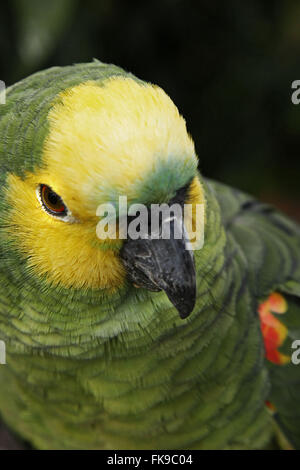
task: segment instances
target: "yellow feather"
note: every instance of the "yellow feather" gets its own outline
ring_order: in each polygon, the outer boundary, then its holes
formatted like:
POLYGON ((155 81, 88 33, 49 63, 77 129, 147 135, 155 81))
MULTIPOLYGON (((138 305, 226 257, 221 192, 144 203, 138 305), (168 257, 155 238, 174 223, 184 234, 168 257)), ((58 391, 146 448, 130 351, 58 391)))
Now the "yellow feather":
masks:
MULTIPOLYGON (((11 174, 8 181, 8 196, 12 209, 9 220, 14 228, 11 233, 19 248, 29 259, 29 264, 37 274, 46 274, 50 280, 65 287, 117 288, 125 280, 125 273, 114 245, 103 250, 103 241, 97 239, 96 226, 99 219, 95 216, 98 205, 109 200, 107 194, 103 190, 108 184, 121 194, 126 194, 129 200, 137 196, 134 183, 151 172, 158 159, 176 158, 188 162, 196 159, 194 145, 186 130, 185 122, 169 97, 157 86, 141 84, 129 78, 114 77, 108 80, 101 86, 91 82, 87 82, 64 92, 59 96, 49 114, 50 131, 44 145, 42 167, 23 179, 11 174), (50 216, 42 209, 36 195, 36 189, 40 183, 48 185, 61 197, 76 219, 77 223, 65 223, 50 216)), ((203 192, 199 182, 195 180, 190 191, 190 198, 194 201, 203 202, 203 192)))

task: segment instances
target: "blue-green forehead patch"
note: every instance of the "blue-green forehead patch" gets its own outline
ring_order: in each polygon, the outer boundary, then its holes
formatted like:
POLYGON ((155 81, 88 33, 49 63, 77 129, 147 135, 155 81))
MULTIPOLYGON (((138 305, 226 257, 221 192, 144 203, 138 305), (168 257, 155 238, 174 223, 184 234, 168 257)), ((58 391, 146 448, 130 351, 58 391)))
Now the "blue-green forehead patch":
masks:
POLYGON ((197 160, 195 156, 174 156, 170 155, 166 158, 158 157, 154 159, 155 163, 151 169, 147 174, 141 174, 130 188, 122 187, 123 188, 113 187, 109 182, 98 189, 97 194, 102 194, 104 198, 99 202, 109 203, 113 204, 117 209, 119 205, 119 196, 127 196, 128 204, 141 203, 147 205, 154 203, 161 203, 168 202, 175 194, 177 190, 183 187, 196 176, 197 170, 197 160))

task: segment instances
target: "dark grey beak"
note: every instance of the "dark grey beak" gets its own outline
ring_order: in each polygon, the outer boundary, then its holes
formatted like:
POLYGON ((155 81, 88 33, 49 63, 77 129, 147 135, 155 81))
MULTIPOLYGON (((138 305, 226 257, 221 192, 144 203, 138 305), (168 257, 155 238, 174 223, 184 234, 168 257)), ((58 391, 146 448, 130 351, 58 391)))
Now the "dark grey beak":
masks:
POLYGON ((171 221, 161 221, 159 233, 154 239, 150 234, 144 238, 140 238, 135 240, 129 239, 125 242, 121 251, 121 257, 126 268, 130 280, 136 285, 152 291, 157 291, 164 290, 169 299, 178 311, 181 318, 186 318, 192 311, 195 305, 196 295, 196 278, 193 251, 187 249, 189 240, 183 227, 182 238, 175 239, 176 225, 183 224, 182 220, 179 220, 174 217, 171 221), (162 239, 163 229, 163 224, 167 222, 170 224, 170 239, 162 239))

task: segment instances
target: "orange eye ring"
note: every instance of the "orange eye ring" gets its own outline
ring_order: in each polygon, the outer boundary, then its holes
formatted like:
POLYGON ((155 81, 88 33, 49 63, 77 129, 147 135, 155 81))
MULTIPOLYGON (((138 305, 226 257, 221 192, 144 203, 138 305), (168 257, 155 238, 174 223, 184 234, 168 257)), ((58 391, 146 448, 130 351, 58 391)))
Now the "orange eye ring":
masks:
POLYGON ((68 212, 67 208, 64 203, 61 197, 57 194, 48 186, 44 184, 40 184, 40 196, 41 202, 45 210, 52 215, 59 216, 66 216, 68 212))

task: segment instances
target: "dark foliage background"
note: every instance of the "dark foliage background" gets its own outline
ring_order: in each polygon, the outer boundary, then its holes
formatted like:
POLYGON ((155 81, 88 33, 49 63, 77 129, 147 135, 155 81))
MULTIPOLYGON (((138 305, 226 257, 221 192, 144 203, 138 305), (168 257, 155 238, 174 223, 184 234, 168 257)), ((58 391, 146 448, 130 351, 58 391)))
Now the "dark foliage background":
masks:
POLYGON ((173 99, 187 120, 188 128, 195 141, 202 173, 236 186, 280 207, 300 220, 299 156, 300 138, 300 107, 291 103, 291 83, 300 77, 300 0, 252 0, 217 2, 209 0, 154 0, 150 1, 90 0, 12 0, 1 3, 0 30, 0 78, 8 85, 41 68, 87 61, 95 57, 105 62, 113 62, 131 71, 141 78, 159 84, 173 99))

